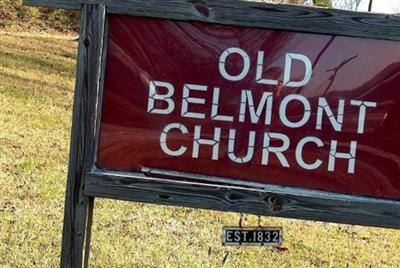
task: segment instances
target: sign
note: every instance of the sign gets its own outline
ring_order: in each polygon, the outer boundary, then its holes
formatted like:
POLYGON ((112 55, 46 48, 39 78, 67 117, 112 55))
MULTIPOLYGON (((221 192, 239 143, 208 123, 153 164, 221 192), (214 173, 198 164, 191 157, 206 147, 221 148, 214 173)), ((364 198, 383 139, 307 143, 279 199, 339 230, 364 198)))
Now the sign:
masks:
POLYGON ((396 199, 400 199, 400 129, 398 121, 400 88, 400 47, 397 42, 348 37, 322 35, 263 29, 226 26, 200 23, 119 16, 110 16, 103 106, 99 145, 98 168, 141 172, 146 169, 158 169, 299 187, 341 193, 396 199))
POLYGON ((222 244, 228 246, 281 246, 283 242, 282 228, 278 227, 265 228, 263 227, 252 228, 234 227, 224 227, 222 231, 222 244))
MULTIPOLYGON (((122 1, 90 0, 25 0, 25 4, 81 10, 81 20, 69 168, 66 194, 61 267, 88 267, 94 201, 97 197, 263 215, 392 228, 400 228, 400 105, 400 25, 398 17, 385 15, 239 1, 131 0, 122 1)), ((234 244, 282 243, 268 238, 274 233, 227 228, 224 242, 234 244)))

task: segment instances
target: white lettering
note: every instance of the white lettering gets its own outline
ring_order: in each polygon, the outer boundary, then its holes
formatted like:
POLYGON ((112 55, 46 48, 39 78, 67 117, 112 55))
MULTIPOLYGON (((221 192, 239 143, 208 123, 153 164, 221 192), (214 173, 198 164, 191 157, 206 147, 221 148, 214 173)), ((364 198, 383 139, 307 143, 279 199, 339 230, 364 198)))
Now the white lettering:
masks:
POLYGON ((263 150, 262 157, 262 165, 268 165, 269 159, 269 155, 270 153, 274 153, 277 157, 282 165, 283 166, 285 167, 289 167, 289 164, 286 158, 283 154, 282 152, 286 151, 289 147, 290 146, 290 142, 289 137, 283 134, 279 133, 265 133, 264 136, 263 150), (270 142, 271 138, 279 139, 283 142, 282 146, 278 147, 274 147, 270 146, 270 142))
POLYGON ((348 173, 354 174, 355 170, 356 154, 357 142, 355 141, 351 141, 350 146, 350 152, 348 153, 341 153, 337 152, 337 141, 332 139, 330 153, 329 157, 328 170, 333 172, 335 169, 335 162, 336 158, 344 159, 348 159, 349 160, 348 169, 348 173))
POLYGON ((301 54, 291 53, 287 53, 286 55, 285 62, 284 83, 285 86, 290 87, 301 87, 305 85, 310 81, 312 74, 312 64, 310 60, 307 56, 301 54), (291 75, 293 60, 299 60, 303 62, 305 66, 305 74, 303 80, 299 81, 290 81, 291 79, 291 75))
POLYGON ((213 96, 212 105, 211 118, 215 120, 222 121, 233 122, 233 117, 231 116, 223 115, 219 115, 218 112, 220 90, 221 89, 216 87, 215 89, 214 87, 213 96))
POLYGON ((226 79, 230 81, 239 81, 246 77, 250 69, 250 59, 248 55, 245 51, 241 49, 236 47, 232 47, 225 50, 221 55, 219 61, 219 70, 221 75, 226 79), (238 75, 234 75, 228 74, 228 73, 226 69, 226 62, 227 58, 232 54, 237 54, 241 56, 243 61, 243 66, 242 70, 238 75))
POLYGON ((258 106, 256 110, 255 109, 252 93, 250 90, 243 90, 241 96, 241 102, 240 109, 239 122, 244 122, 245 120, 246 107, 248 106, 250 114, 250 119, 253 124, 257 124, 261 115, 264 105, 265 107, 265 125, 270 125, 271 124, 273 97, 273 93, 269 92, 264 92, 262 96, 258 106))
POLYGON ((146 110, 150 113, 159 114, 171 114, 175 107, 175 104, 172 98, 171 98, 174 94, 174 86, 166 82, 155 81, 151 81, 149 85, 149 86, 148 109, 146 110), (154 108, 156 100, 163 101, 167 103, 168 107, 164 109, 154 108), (166 94, 161 94, 157 93, 157 87, 162 87, 167 89, 168 90, 166 94))
POLYGON ((302 151, 303 153, 303 147, 308 143, 313 143, 317 145, 319 147, 323 147, 323 142, 319 138, 309 136, 311 137, 306 137, 300 140, 296 148, 296 150, 295 154, 297 163, 303 168, 307 170, 313 170, 319 168, 322 163, 321 159, 317 159, 314 163, 310 164, 306 163, 303 158, 302 151))
POLYGON ((168 155, 173 156, 179 156, 183 155, 186 151, 188 149, 184 146, 182 146, 177 150, 171 150, 167 145, 167 133, 173 129, 179 129, 181 133, 186 134, 188 133, 188 129, 183 125, 178 123, 172 123, 165 126, 165 127, 162 132, 160 138, 160 145, 163 152, 168 155))
POLYGON ((323 113, 325 112, 329 119, 335 131, 341 131, 342 129, 343 120, 344 112, 344 107, 345 101, 343 100, 339 100, 339 102, 337 110, 337 118, 335 118, 333 113, 326 100, 326 98, 320 97, 318 103, 318 107, 317 118, 316 129, 321 131, 322 127, 322 121, 323 113))
POLYGON ((256 79, 257 83, 261 84, 270 85, 278 85, 278 81, 277 80, 263 79, 262 77, 263 73, 264 59, 264 52, 259 50, 257 60, 256 79))
POLYGON ((311 113, 311 109, 309 101, 304 96, 297 94, 292 94, 287 96, 282 100, 279 111, 280 118, 283 124, 288 127, 293 128, 298 128, 305 125, 308 121, 310 117, 311 113), (289 121, 289 120, 286 113, 288 104, 292 101, 298 101, 302 103, 304 107, 304 111, 303 116, 298 122, 293 122, 289 121))
POLYGON ((193 148, 192 157, 194 158, 198 158, 199 156, 199 149, 200 145, 208 145, 212 146, 213 150, 212 155, 212 160, 218 160, 219 156, 219 148, 221 133, 221 128, 215 128, 214 135, 214 139, 210 140, 211 139, 201 139, 201 126, 195 126, 194 137, 193 148))
POLYGON ((183 88, 183 96, 181 114, 184 117, 203 119, 205 118, 205 114, 203 113, 188 112, 189 103, 196 104, 205 104, 205 99, 201 98, 190 97, 190 92, 191 90, 198 91, 207 91, 207 86, 202 85, 186 84, 185 84, 183 88))
POLYGON ((233 162, 240 163, 246 163, 250 161, 253 157, 254 152, 255 140, 255 135, 256 135, 255 131, 251 131, 249 132, 249 136, 248 147, 246 156, 242 157, 237 157, 235 154, 235 149, 236 130, 234 129, 230 129, 229 134, 228 152, 228 156, 233 162))
POLYGON ((351 105, 360 107, 359 111, 358 126, 357 133, 359 134, 363 134, 364 132, 364 128, 366 115, 366 111, 367 107, 373 108, 377 107, 377 103, 375 102, 371 102, 355 100, 351 100, 351 105))

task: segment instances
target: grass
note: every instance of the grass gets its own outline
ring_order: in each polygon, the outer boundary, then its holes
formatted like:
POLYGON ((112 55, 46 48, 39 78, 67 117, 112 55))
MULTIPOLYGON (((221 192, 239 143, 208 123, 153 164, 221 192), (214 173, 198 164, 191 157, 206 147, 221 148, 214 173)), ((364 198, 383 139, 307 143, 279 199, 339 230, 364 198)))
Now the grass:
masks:
MULTIPOLYGON (((2 32, 0 36, 0 267, 57 267, 59 262, 68 153, 75 68, 76 43, 72 37, 23 35, 2 32)), ((222 267, 320 267, 398 267, 400 262, 400 231, 374 228, 262 217, 261 221, 263 225, 284 227, 285 243, 281 249, 265 248, 223 247, 220 242, 221 228, 225 225, 238 225, 238 214, 96 199, 92 246, 90 261, 92 267, 130 267, 134 266, 157 267, 222 267)), ((257 225, 257 217, 245 215, 244 225, 257 225)))

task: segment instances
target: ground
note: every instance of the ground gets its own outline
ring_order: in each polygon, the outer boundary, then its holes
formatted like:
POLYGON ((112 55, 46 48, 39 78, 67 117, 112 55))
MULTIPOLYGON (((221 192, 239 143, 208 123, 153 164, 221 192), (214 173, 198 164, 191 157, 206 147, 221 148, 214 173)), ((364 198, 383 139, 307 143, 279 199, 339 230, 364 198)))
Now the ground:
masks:
MULTIPOLYGON (((72 103, 75 71, 76 45, 75 36, 21 34, 0 32, 0 267, 57 267, 59 262, 62 229, 63 211, 71 120, 72 103)), ((183 266, 188 267, 266 267, 398 267, 400 260, 400 231, 394 230, 264 217, 260 218, 263 226, 283 226, 285 242, 281 248, 265 248, 225 247, 221 245, 221 230, 223 225, 237 225, 239 220, 238 214, 96 199, 90 262, 92 267, 130 267, 134 266, 167 267, 183 266)), ((244 225, 257 225, 258 217, 245 215, 244 225)))

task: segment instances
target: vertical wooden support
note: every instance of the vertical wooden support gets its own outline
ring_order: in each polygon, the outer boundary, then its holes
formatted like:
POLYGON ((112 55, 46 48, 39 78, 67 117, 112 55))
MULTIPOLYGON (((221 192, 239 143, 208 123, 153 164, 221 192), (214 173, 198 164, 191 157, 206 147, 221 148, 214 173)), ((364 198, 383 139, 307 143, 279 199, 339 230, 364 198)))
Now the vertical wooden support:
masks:
POLYGON ((84 5, 81 12, 80 37, 77 68, 76 88, 75 92, 73 114, 73 121, 70 151, 70 157, 65 204, 63 236, 61 259, 61 267, 81 267, 87 264, 89 249, 92 215, 94 199, 83 194, 85 182, 85 174, 91 170, 94 164, 96 118, 97 114, 99 94, 99 85, 101 69, 102 54, 104 42, 105 12, 105 5, 84 5))

